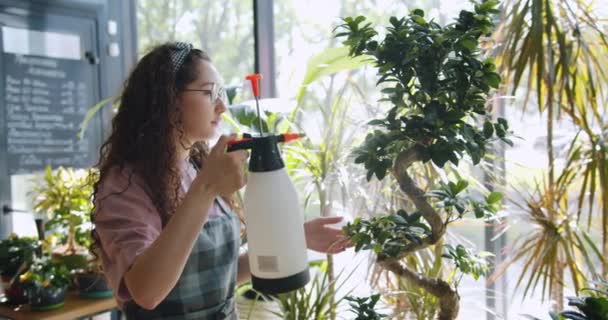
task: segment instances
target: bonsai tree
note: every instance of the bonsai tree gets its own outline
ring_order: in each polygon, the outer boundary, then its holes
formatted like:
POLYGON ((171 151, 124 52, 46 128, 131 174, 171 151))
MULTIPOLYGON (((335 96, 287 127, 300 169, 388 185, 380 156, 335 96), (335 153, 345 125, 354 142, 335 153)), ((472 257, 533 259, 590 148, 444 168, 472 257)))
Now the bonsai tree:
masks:
MULTIPOLYGON (((487 107, 490 90, 499 86, 500 78, 491 59, 481 60, 479 50, 481 38, 491 32, 493 14, 497 13, 497 0, 476 4, 473 12, 462 10, 454 23, 444 26, 426 20, 422 10, 413 10, 406 18, 391 17, 384 39, 376 40, 378 34, 363 16, 345 18, 336 36, 346 38, 343 43, 349 48, 352 56, 367 56, 375 63, 385 99, 391 106, 385 117, 368 122, 374 129, 355 151, 355 162, 365 165, 368 181, 374 176, 380 180, 389 177, 398 183, 400 191, 410 199, 416 209, 411 212, 401 209, 388 215, 365 220, 357 219, 343 228, 357 249, 374 249, 379 265, 436 297, 440 306, 438 319, 456 319, 459 309, 459 296, 455 284, 442 279, 425 276, 404 265, 400 261, 418 251, 441 243, 449 224, 469 213, 480 219, 492 218, 497 213, 502 195, 494 192, 484 196, 475 196, 467 191, 468 184, 465 180, 435 182, 434 190, 423 190, 407 171, 413 164, 432 162, 438 171, 451 163, 456 166, 465 156, 474 166, 480 163, 493 140, 501 140, 509 144, 507 123, 503 118, 493 121, 487 107)), ((456 246, 448 248, 445 257, 454 259, 455 267, 461 272, 479 276, 489 269, 480 262, 483 257, 456 246)))
POLYGON ((92 209, 91 195, 92 191, 92 186, 89 182, 91 171, 60 167, 53 171, 48 165, 43 177, 33 189, 34 203, 34 210, 39 213, 46 214, 49 218, 45 225, 46 229, 58 231, 58 235, 66 235, 60 238, 65 245, 64 254, 73 254, 90 244, 89 230, 90 226, 89 214, 92 209))

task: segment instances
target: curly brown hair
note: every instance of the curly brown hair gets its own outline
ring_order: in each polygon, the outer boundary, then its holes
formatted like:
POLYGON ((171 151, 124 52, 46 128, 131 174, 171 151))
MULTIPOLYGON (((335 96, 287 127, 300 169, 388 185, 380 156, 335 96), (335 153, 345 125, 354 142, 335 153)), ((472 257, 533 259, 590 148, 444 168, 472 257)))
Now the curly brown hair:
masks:
MULTIPOLYGON (((94 226, 96 212, 103 199, 97 198, 100 186, 112 169, 117 168, 121 171, 128 165, 130 169, 129 183, 134 173, 144 182, 146 191, 152 200, 161 217, 162 225, 166 224, 176 209, 181 199, 181 176, 176 153, 177 144, 182 143, 184 135, 180 120, 181 111, 176 102, 178 94, 198 77, 196 65, 200 60, 212 61, 206 53, 197 49, 192 49, 186 57, 181 67, 175 73, 171 60, 171 51, 176 49, 175 44, 169 43, 152 48, 136 65, 125 82, 119 101, 118 110, 113 119, 111 133, 100 149, 99 160, 96 166, 98 174, 94 182, 93 202, 95 207, 90 216, 94 226)), ((194 144, 190 149, 190 157, 198 168, 202 167, 208 152, 208 148, 205 142, 201 141, 194 144)), ((99 237, 93 227, 91 248, 94 253, 99 247, 99 237)), ((234 196, 224 198, 234 210, 239 207, 234 196)), ((116 194, 108 194, 105 198, 116 194)))

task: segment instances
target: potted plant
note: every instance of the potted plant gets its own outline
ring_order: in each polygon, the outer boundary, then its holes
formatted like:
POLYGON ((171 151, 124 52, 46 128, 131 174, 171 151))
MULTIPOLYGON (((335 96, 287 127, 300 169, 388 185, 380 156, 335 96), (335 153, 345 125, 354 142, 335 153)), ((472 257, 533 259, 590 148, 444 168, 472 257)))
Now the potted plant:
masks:
POLYGON ((92 192, 92 186, 90 182, 91 170, 66 168, 60 167, 54 170, 47 166, 44 175, 33 188, 32 194, 34 201, 34 210, 39 213, 47 215, 48 219, 44 229, 54 231, 62 245, 54 250, 54 254, 61 258, 71 270, 86 267, 88 255, 87 245, 89 244, 88 234, 90 229, 90 212, 92 208, 91 196, 92 192))
MULTIPOLYGON (((378 264, 396 276, 434 296, 439 302, 439 310, 436 315, 440 319, 456 319, 459 310, 458 277, 428 276, 401 262, 416 253, 429 247, 442 249, 443 238, 449 225, 469 214, 479 219, 493 219, 499 209, 502 194, 494 192, 484 195, 467 192, 468 184, 457 175, 455 181, 447 181, 448 174, 439 175, 425 186, 420 185, 407 173, 410 167, 431 162, 437 172, 466 159, 473 165, 478 165, 486 154, 489 145, 497 139, 512 144, 507 137, 508 125, 505 119, 493 120, 487 109, 490 90, 499 86, 501 80, 491 60, 480 60, 479 51, 481 38, 490 34, 498 1, 488 1, 475 5, 474 12, 462 10, 455 23, 445 26, 426 19, 422 10, 416 9, 404 18, 391 17, 384 39, 376 40, 377 33, 363 16, 345 18, 337 36, 347 38, 344 42, 350 49, 350 55, 370 57, 378 68, 378 83, 391 107, 383 118, 372 120, 369 125, 375 127, 356 150, 354 162, 365 165, 368 181, 375 175, 379 181, 387 177, 398 182, 398 192, 406 196, 413 204, 414 210, 398 209, 388 215, 367 220, 357 219, 345 227, 345 232, 355 245, 356 250, 371 249, 376 253, 378 264)), ((483 257, 466 251, 455 249, 457 254, 448 249, 446 256, 455 262, 455 268, 464 274, 484 273, 487 268, 478 263, 483 257), (466 268, 474 263, 476 268, 466 268)), ((434 259, 443 259, 440 253, 434 259)))
POLYGON ((70 272, 66 265, 62 262, 54 259, 47 255, 35 258, 26 272, 19 276, 19 280, 24 286, 28 296, 31 309, 39 311, 49 310, 59 308, 63 306, 67 290, 71 282, 70 272))
POLYGON ((19 269, 23 264, 31 261, 34 255, 40 248, 40 244, 37 239, 30 237, 20 237, 15 234, 11 234, 8 238, 0 241, 0 272, 3 282, 8 282, 17 274, 19 269))
POLYGON ((86 264, 85 268, 76 269, 72 271, 74 277, 74 281, 79 291, 80 297, 93 299, 100 298, 105 298, 112 297, 113 293, 106 281, 97 258, 90 256, 86 264))
POLYGON ((81 296, 88 298, 102 298, 111 296, 112 292, 108 287, 97 261, 89 251, 91 241, 90 234, 91 224, 90 219, 92 188, 92 182, 96 171, 81 169, 77 170, 60 167, 54 170, 47 166, 43 179, 33 188, 34 208, 37 212, 46 214, 49 218, 45 225, 46 229, 54 231, 63 245, 54 250, 54 257, 63 261, 74 276, 74 282, 78 287, 81 296))
POLYGON ((19 275, 24 271, 33 259, 35 254, 40 251, 40 242, 34 238, 28 237, 19 237, 15 234, 11 234, 8 238, 0 241, 0 271, 4 288, 4 292, 8 303, 15 305, 24 304, 28 301, 26 292, 22 284, 17 280, 19 275))

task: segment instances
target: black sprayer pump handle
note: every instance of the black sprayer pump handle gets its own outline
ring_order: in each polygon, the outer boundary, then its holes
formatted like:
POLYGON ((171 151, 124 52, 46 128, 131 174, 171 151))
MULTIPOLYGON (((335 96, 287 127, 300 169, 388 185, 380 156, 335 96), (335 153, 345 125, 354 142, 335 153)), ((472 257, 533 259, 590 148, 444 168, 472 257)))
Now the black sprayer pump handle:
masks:
POLYGON ((229 141, 227 145, 227 152, 230 152, 238 150, 243 150, 252 149, 254 144, 253 138, 248 137, 250 138, 245 138, 234 140, 229 141))
MULTIPOLYGON (((227 145, 227 152, 235 151, 240 150, 252 149, 255 143, 255 140, 251 134, 243 133, 243 138, 229 141, 227 145)), ((289 142, 300 138, 305 136, 305 134, 295 133, 285 133, 276 136, 276 142, 289 142)))

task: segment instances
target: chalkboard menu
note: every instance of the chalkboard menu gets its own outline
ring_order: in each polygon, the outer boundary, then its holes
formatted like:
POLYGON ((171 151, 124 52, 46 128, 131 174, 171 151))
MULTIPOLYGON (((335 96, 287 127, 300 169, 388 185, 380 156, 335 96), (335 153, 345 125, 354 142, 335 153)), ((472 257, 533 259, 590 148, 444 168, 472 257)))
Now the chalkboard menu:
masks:
POLYGON ((47 165, 54 167, 61 166, 84 167, 91 165, 90 142, 88 138, 78 139, 79 126, 87 110, 93 103, 90 86, 92 81, 91 65, 82 60, 58 59, 53 58, 7 53, 3 53, 5 119, 7 155, 9 174, 24 173, 42 169, 47 165))

